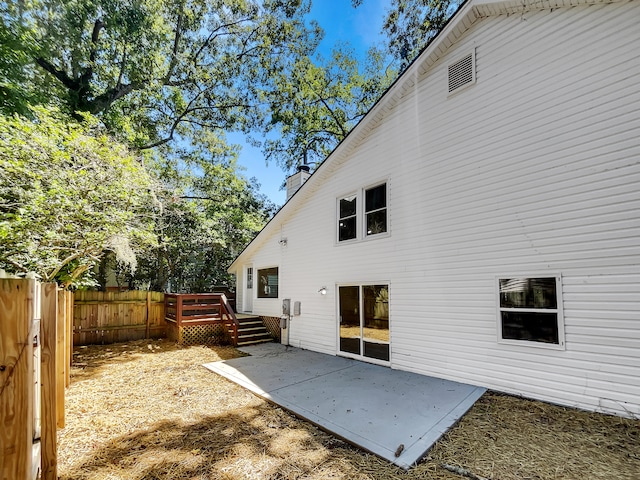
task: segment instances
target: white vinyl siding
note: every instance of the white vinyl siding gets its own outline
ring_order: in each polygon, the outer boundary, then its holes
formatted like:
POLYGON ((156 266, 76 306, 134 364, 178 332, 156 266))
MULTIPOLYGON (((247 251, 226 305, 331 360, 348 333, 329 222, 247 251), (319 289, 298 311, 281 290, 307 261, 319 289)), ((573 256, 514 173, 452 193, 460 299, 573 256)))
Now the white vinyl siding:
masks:
MULTIPOLYGON (((392 286, 391 367, 468 383, 563 404, 627 415, 640 415, 640 115, 640 38, 637 33, 640 3, 632 2, 556 9, 478 19, 439 60, 391 90, 371 115, 377 125, 365 123, 353 133, 309 180, 240 261, 256 265, 279 264, 281 296, 301 301, 303 314, 291 321, 290 345, 332 354, 336 352, 336 284, 388 283, 392 286), (495 278, 509 272, 561 275, 565 342, 564 351, 497 342, 495 278), (388 222, 393 234, 375 241, 336 243, 336 199, 360 185, 374 185, 382 178, 387 178, 388 222), (473 48, 476 53, 476 84, 463 94, 447 96, 447 66, 473 48), (281 234, 289 238, 287 247, 277 246, 281 234), (317 293, 321 286, 328 286, 328 295, 317 293)), ((256 303, 253 310, 266 312, 279 306, 256 303)))
POLYGON ((448 93, 451 94, 459 91, 475 83, 475 51, 472 52, 465 55, 460 59, 449 65, 447 69, 448 77, 448 93))

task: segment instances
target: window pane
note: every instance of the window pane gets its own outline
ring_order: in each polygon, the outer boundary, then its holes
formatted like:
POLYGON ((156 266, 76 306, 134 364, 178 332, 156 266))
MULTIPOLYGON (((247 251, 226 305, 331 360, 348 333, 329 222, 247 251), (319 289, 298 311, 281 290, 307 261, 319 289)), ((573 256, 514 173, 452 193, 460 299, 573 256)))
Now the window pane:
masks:
POLYGON ((386 208, 366 215, 366 219, 367 235, 373 235, 381 233, 385 233, 387 230, 387 223, 386 208))
POLYGON ((356 354, 360 355, 360 340, 361 336, 360 321, 360 315, 359 286, 347 286, 339 288, 340 335, 340 351, 356 354))
POLYGON ((382 208, 386 208, 386 184, 384 184, 365 191, 365 211, 368 212, 382 208))
POLYGON ((274 268, 261 269, 257 271, 258 277, 258 285, 257 298, 278 298, 278 267, 272 267, 274 268))
POLYGON ((363 287, 363 306, 364 310, 363 315, 364 318, 363 333, 364 356, 367 357, 387 361, 389 360, 389 306, 388 287, 385 285, 367 285, 363 287))
POLYGON ((339 220, 339 231, 338 233, 339 237, 339 241, 342 241, 356 238, 356 217, 352 217, 339 220))
POLYGON ((372 285, 370 286, 363 286, 364 304, 364 338, 376 342, 389 342, 389 320, 388 287, 385 285, 372 285))
POLYGON ((559 337, 557 325, 557 313, 521 312, 501 312, 502 318, 502 339, 527 340, 548 343, 559 344, 559 337))
POLYGON ((500 279, 500 307, 507 308, 546 308, 557 309, 556 286, 556 280, 553 276, 549 278, 522 278, 500 279))
POLYGON ((385 361, 389 361, 389 344, 372 343, 365 341, 364 344, 364 356, 385 361))
POLYGON ((354 195, 339 200, 339 214, 340 218, 350 217, 348 216, 356 215, 356 196, 354 195))

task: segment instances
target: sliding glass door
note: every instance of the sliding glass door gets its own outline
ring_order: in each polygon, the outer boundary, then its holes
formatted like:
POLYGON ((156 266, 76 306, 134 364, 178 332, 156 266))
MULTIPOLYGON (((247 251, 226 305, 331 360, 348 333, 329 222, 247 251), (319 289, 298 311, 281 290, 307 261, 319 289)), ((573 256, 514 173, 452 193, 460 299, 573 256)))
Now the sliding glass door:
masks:
POLYGON ((371 359, 388 362, 390 357, 390 350, 388 294, 388 285, 352 285, 339 287, 339 352, 365 359, 371 359))

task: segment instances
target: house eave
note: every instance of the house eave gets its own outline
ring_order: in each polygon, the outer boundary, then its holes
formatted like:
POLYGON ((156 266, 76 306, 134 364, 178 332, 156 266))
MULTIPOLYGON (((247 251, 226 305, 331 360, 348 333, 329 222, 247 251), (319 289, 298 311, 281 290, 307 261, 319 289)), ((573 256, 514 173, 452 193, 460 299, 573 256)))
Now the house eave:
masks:
POLYGON ((330 175, 332 170, 344 162, 354 148, 367 138, 368 134, 378 125, 394 107, 430 68, 478 21, 485 18, 503 15, 524 14, 528 12, 607 3, 621 3, 633 0, 510 0, 506 1, 484 0, 468 0, 462 4, 444 27, 387 90, 360 121, 334 149, 293 196, 281 207, 267 224, 234 260, 227 270, 232 274, 237 268, 242 258, 258 248, 298 206, 306 198, 311 195, 324 178, 330 175))

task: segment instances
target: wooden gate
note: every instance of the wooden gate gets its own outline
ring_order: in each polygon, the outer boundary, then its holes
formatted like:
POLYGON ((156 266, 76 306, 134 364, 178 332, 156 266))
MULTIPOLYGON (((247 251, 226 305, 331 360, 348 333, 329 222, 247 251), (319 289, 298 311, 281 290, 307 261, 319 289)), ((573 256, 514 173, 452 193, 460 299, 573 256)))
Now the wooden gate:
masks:
POLYGON ((31 279, 0 279, 0 478, 20 480, 36 479, 40 475, 43 480, 57 480, 57 428, 64 428, 64 388, 69 382, 69 368, 72 356, 71 330, 72 326, 72 293, 58 290, 57 284, 41 284, 31 279))

